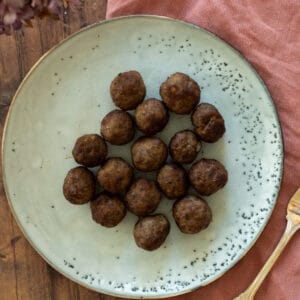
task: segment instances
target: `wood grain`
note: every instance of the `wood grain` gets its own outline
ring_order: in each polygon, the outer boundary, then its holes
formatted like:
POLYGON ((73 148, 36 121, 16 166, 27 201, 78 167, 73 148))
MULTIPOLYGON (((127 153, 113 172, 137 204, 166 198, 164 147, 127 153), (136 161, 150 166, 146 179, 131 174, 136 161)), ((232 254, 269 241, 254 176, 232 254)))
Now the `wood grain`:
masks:
MULTIPOLYGON (((66 300, 70 299, 91 300, 116 300, 119 298, 99 294, 86 289, 72 282, 51 268, 35 251, 26 240, 15 221, 11 213, 4 193, 2 179, 0 185, 0 300, 13 300, 18 299, 27 300, 66 300)), ((25 28, 9 36, 0 35, 0 136, 2 137, 4 122, 10 102, 20 82, 36 61, 50 48, 69 35, 81 28, 105 18, 106 8, 106 0, 81 0, 75 5, 70 6, 63 15, 61 22, 48 19, 33 21, 33 28, 25 28)), ((2 178, 2 172, 0 167, 0 178, 2 178)))

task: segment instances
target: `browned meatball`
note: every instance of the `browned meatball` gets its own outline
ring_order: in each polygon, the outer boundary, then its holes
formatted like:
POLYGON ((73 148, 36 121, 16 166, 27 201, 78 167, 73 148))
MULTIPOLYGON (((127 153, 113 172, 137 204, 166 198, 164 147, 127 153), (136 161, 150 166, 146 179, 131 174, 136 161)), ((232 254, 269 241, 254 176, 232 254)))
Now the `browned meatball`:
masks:
POLYGON ((94 196, 95 192, 95 179, 93 173, 84 167, 77 167, 70 170, 67 174, 64 181, 63 188, 63 194, 67 200, 74 204, 82 204, 86 203, 91 200, 94 196))
POLYGON ((133 139, 134 135, 134 126, 132 118, 128 112, 120 110, 113 110, 105 116, 101 122, 101 133, 105 140, 114 145, 122 145, 128 143, 133 139))
POLYGON ((212 212, 206 201, 200 198, 193 195, 188 195, 183 198, 175 202, 173 209, 173 216, 179 228, 183 233, 192 234, 197 233, 202 230, 208 227, 208 226, 212 220, 212 212))
POLYGON ((200 139, 206 142, 211 143, 215 142, 222 137, 225 131, 225 127, 224 120, 222 116, 215 106, 207 103, 203 103, 198 105, 192 115, 192 122, 194 126, 194 130, 196 134, 200 137, 200 139))
POLYGON ((104 192, 99 195, 95 200, 91 201, 91 209, 92 217, 95 222, 100 224, 106 227, 113 227, 120 223, 126 214, 126 209, 120 197, 116 195, 112 195, 108 193, 104 192))
POLYGON ((131 148, 131 152, 132 158, 133 163, 136 168, 141 171, 148 172, 158 170, 164 163, 167 157, 168 152, 167 147, 164 142, 160 139, 156 137, 141 137, 135 141, 131 148))
POLYGON ((144 216, 149 214, 155 211, 159 204, 161 199, 161 194, 155 182, 151 180, 149 180, 142 178, 138 178, 140 179, 135 180, 128 191, 125 197, 125 202, 128 209, 130 211, 138 216, 144 216))
POLYGON ((78 138, 76 142, 72 151, 73 156, 76 162, 87 167, 94 167, 100 165, 102 161, 106 158, 107 152, 107 147, 105 142, 102 137, 96 134, 87 134, 78 138))
POLYGON ((135 71, 127 71, 129 72, 120 73, 115 77, 110 86, 110 93, 115 105, 125 110, 130 110, 136 108, 136 106, 142 102, 146 94, 146 90, 144 82, 139 72, 135 71))
POLYGON ((197 156, 201 148, 201 143, 193 132, 189 130, 182 130, 184 131, 177 132, 172 138, 170 142, 169 147, 170 154, 173 160, 179 163, 184 164, 188 164, 192 162, 197 156))
POLYGON ((142 248, 145 250, 151 251, 156 249, 160 247, 164 242, 170 231, 170 226, 169 222, 165 216, 161 214, 155 214, 157 215, 148 216, 140 219, 136 224, 134 228, 134 238, 136 243, 138 247, 142 248))
POLYGON ((189 171, 189 178, 191 183, 199 194, 208 196, 214 193, 224 186, 227 182, 228 178, 227 172, 225 168, 221 163, 214 159, 201 159, 192 165, 189 171))
POLYGON ((172 163, 171 164, 167 164, 161 168, 159 172, 157 177, 157 181, 162 191, 165 195, 167 197, 171 199, 182 197, 187 192, 188 186, 188 177, 186 172, 184 168, 176 164, 172 163))
POLYGON ((177 72, 169 76, 165 82, 163 82, 160 88, 160 94, 164 102, 170 110, 178 114, 187 114, 191 113, 194 108, 198 103, 200 99, 200 88, 196 81, 195 81, 187 75, 182 73, 177 72))
POLYGON ((146 135, 153 135, 160 131, 165 127, 168 122, 169 116, 168 111, 162 101, 153 98, 145 101, 138 105, 135 112, 135 122, 137 127, 141 131, 146 135))
POLYGON ((126 191, 130 185, 133 177, 133 171, 131 166, 124 160, 121 158, 115 157, 113 158, 109 158, 103 166, 99 170, 97 177, 99 183, 102 188, 107 191, 114 194, 121 193, 126 191))

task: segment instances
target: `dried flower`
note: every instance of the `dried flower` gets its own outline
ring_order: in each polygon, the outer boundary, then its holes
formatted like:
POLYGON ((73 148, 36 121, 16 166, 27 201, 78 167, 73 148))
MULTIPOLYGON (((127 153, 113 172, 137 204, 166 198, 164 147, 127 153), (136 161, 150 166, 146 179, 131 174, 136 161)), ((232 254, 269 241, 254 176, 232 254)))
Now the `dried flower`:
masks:
POLYGON ((21 28, 23 24, 31 26, 31 20, 35 17, 41 18, 45 16, 53 17, 57 18, 64 8, 66 4, 67 0, 0 0, 0 34, 7 33, 5 34, 10 34, 12 30, 15 30, 21 28))

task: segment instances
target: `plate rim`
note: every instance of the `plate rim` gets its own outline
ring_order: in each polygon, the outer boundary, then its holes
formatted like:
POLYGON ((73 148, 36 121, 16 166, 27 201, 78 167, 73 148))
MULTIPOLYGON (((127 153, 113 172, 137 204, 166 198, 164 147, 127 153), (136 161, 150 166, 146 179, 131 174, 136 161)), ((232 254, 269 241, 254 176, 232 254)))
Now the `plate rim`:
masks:
POLYGON ((5 120, 3 130, 1 148, 2 177, 4 192, 11 212, 19 228, 31 246, 43 259, 49 265, 58 272, 70 280, 90 290, 108 295, 123 298, 142 299, 161 299, 180 295, 195 291, 206 285, 210 284, 218 279, 231 269, 247 254, 257 241, 261 235, 269 221, 275 208, 282 185, 283 180, 284 162, 284 143, 282 127, 276 107, 272 97, 264 81, 255 68, 245 56, 237 49, 232 45, 216 34, 202 27, 186 21, 165 16, 148 14, 136 14, 117 17, 100 21, 89 25, 73 33, 56 44, 43 54, 33 65, 22 80, 15 93, 10 104, 5 120), (94 287, 68 274, 61 268, 52 262, 42 252, 38 247, 31 239, 29 235, 26 231, 13 208, 12 202, 9 196, 5 169, 4 164, 4 151, 7 133, 7 129, 13 107, 18 96, 23 87, 31 75, 37 68, 42 61, 54 51, 62 45, 83 32, 95 27, 97 27, 107 23, 134 18, 141 18, 159 20, 165 20, 171 22, 180 23, 187 27, 199 30, 207 34, 229 48, 243 60, 252 71, 261 84, 269 100, 273 112, 275 116, 275 121, 278 125, 279 130, 280 152, 279 178, 278 187, 275 192, 274 203, 272 207, 269 211, 265 219, 255 237, 242 254, 238 256, 235 262, 225 268, 219 274, 203 284, 196 287, 187 289, 177 292, 173 292, 164 294, 150 295, 129 294, 120 292, 114 292, 114 290, 104 291, 100 288, 94 287))

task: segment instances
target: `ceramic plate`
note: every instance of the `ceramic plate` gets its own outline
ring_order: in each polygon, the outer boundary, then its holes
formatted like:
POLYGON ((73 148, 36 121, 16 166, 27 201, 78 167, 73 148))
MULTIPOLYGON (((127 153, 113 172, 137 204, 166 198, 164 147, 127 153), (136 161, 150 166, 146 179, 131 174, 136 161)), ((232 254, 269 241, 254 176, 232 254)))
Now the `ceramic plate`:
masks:
MULTIPOLYGON (((251 247, 266 224, 276 201, 281 179, 283 154, 280 127, 272 100, 262 81, 252 67, 233 49, 219 38, 196 26, 166 18, 142 16, 115 19, 91 26, 71 36, 49 52, 36 64, 26 77, 17 92, 11 107, 6 124, 3 147, 3 167, 6 192, 13 212, 26 237, 47 262, 67 277, 93 290, 119 296, 136 298, 165 297, 190 291, 210 283, 232 267, 251 247), (204 144, 199 157, 214 158, 222 162, 228 170, 229 180, 225 188, 206 198, 213 211, 213 221, 207 229, 196 235, 185 235, 179 231, 171 216, 172 201, 164 199, 157 211, 165 213, 171 222, 171 231, 164 245, 156 251, 148 252, 136 247, 131 230, 138 219, 129 212, 121 224, 110 230, 92 222, 89 204, 81 206, 72 205, 63 198, 62 184, 67 171, 75 165, 70 153, 77 136, 87 133, 99 133, 100 121, 106 113, 115 108, 110 98, 109 89, 110 82, 119 72, 137 69, 143 76, 147 89, 147 97, 159 97, 159 87, 166 77, 176 71, 187 73, 199 83, 202 88, 201 101, 215 104, 225 118, 226 134, 215 144, 204 144)), ((192 127, 189 117, 172 114, 168 125, 160 135, 166 143, 176 131, 192 127)), ((110 146, 110 154, 120 156, 130 161, 129 145, 120 147, 110 146)))

